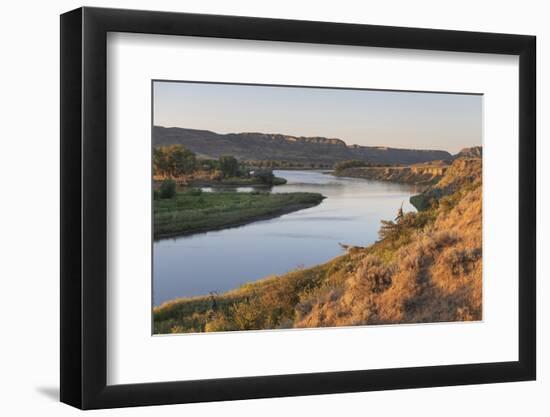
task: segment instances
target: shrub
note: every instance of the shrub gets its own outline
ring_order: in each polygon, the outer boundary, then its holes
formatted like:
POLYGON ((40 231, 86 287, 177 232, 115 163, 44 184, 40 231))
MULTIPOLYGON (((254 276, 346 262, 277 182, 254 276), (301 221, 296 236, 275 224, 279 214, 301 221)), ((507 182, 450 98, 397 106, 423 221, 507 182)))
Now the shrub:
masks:
POLYGON ((165 199, 173 198, 176 194, 176 181, 172 179, 165 179, 161 184, 159 191, 160 197, 160 198, 165 199))
POLYGON ((381 220, 381 226, 378 233, 379 237, 381 240, 388 239, 393 239, 397 237, 400 231, 400 229, 399 224, 394 222, 390 220, 389 221, 385 220, 381 220))
POLYGON ((209 332, 226 331, 237 330, 233 323, 230 322, 227 317, 222 314, 216 314, 208 321, 207 321, 205 326, 204 331, 209 332))
POLYGON ((267 169, 262 169, 264 170, 256 170, 253 175, 253 177, 259 180, 261 184, 268 185, 273 185, 273 184, 275 177, 272 171, 267 169))
POLYGON ((369 254, 363 261, 356 273, 354 279, 350 281, 350 291, 356 291, 361 294, 366 294, 370 292, 377 293, 381 293, 390 287, 392 283, 392 272, 376 257, 369 254))
POLYGON ((451 271, 453 275, 457 276, 461 274, 466 274, 470 273, 473 266, 475 262, 481 258, 481 248, 467 248, 461 249, 457 248, 453 248, 448 251, 444 257, 444 261, 451 271))
POLYGON ((440 250, 441 248, 454 245, 458 241, 458 237, 456 232, 443 230, 444 231, 437 231, 426 236, 427 240, 427 244, 432 250, 435 249, 440 250))
POLYGON ((265 308, 257 298, 244 300, 239 303, 235 303, 231 308, 234 324, 238 330, 254 330, 263 328, 265 320, 264 310, 265 308))
POLYGON ((439 207, 442 211, 446 212, 449 212, 460 201, 462 196, 460 194, 462 193, 458 192, 451 195, 442 197, 438 202, 439 207))

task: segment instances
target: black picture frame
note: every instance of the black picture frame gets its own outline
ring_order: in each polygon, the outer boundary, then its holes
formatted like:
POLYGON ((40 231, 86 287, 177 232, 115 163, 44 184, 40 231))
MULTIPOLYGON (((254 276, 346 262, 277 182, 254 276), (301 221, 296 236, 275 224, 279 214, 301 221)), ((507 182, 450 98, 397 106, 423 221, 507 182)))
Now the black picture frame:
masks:
POLYGON ((289 396, 533 380, 536 376, 536 145, 535 139, 536 73, 536 38, 532 36, 288 20, 163 12, 92 8, 84 7, 61 15, 61 307, 61 401, 81 409, 89 409, 289 396), (362 46, 517 55, 519 59, 519 348, 519 361, 404 368, 247 377, 108 386, 106 382, 107 368, 107 179, 106 42, 108 32, 121 32, 362 46))

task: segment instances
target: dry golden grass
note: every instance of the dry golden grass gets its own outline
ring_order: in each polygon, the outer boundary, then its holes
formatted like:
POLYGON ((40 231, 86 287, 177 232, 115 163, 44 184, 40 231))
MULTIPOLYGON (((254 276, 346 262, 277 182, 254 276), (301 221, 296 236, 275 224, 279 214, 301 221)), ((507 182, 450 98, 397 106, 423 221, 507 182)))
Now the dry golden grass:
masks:
MULTIPOLYGON (((356 272, 351 274, 344 287, 337 295, 334 291, 330 297, 320 297, 308 306, 307 313, 300 316, 296 323, 297 327, 343 326, 365 324, 416 323, 482 320, 482 193, 481 182, 477 180, 467 185, 471 189, 461 196, 457 204, 450 209, 446 206, 438 208, 436 220, 428 226, 413 233, 409 242, 398 249, 390 262, 384 263, 377 253, 376 246, 362 260, 356 272)), ((445 187, 453 184, 446 177, 445 187)))

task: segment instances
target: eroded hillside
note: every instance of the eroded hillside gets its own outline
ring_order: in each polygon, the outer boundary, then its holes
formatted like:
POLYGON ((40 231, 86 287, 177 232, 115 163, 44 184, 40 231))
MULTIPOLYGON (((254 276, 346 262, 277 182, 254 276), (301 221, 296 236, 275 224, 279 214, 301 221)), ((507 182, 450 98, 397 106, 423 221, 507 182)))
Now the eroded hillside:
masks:
POLYGON ((362 178, 370 180, 394 182, 419 185, 427 185, 436 183, 441 179, 448 168, 447 164, 420 164, 409 166, 373 167, 354 167, 335 172, 334 175, 342 177, 362 178))

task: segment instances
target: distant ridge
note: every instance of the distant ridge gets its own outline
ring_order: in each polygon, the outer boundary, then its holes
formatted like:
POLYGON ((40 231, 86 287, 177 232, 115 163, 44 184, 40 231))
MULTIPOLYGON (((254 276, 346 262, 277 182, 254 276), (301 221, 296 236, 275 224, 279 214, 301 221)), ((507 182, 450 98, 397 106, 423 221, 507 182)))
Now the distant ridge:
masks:
POLYGON ((294 162, 332 164, 339 161, 356 159, 369 162, 410 164, 438 160, 448 160, 454 157, 446 151, 434 150, 400 149, 396 148, 348 145, 342 139, 321 137, 302 137, 279 134, 270 134, 254 132, 221 134, 206 130, 189 129, 185 128, 153 126, 153 146, 161 146, 173 144, 181 144, 201 157, 216 158, 225 154, 230 154, 241 160, 284 160, 294 162))

